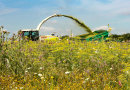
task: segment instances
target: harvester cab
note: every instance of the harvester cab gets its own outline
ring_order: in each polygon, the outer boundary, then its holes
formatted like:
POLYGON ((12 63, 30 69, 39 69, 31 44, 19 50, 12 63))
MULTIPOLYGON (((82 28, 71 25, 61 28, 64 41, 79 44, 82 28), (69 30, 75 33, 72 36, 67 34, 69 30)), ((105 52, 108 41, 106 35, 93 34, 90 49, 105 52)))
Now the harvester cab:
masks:
POLYGON ((21 30, 23 39, 24 37, 28 37, 26 38, 31 39, 33 41, 37 41, 39 38, 39 31, 37 30, 27 29, 23 29, 25 30, 21 30))

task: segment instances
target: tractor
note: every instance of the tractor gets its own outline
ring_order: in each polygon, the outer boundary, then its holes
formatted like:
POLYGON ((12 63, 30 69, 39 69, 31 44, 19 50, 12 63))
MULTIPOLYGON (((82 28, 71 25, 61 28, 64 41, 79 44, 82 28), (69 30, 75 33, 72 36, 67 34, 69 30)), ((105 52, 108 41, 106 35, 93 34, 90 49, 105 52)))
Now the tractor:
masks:
POLYGON ((38 40, 43 41, 41 40, 50 39, 48 40, 52 39, 56 39, 59 38, 53 35, 51 35, 39 36, 39 32, 42 25, 43 24, 48 20, 54 17, 63 17, 61 16, 69 18, 73 20, 80 26, 84 28, 84 30, 88 33, 76 36, 77 37, 78 37, 82 40, 90 41, 97 40, 101 41, 102 40, 106 40, 107 37, 108 39, 109 33, 111 30, 111 28, 110 28, 107 30, 99 30, 92 32, 92 30, 82 22, 75 18, 71 16, 58 14, 54 14, 54 15, 48 17, 40 22, 40 23, 37 27, 36 29, 25 29, 21 30, 22 34, 22 37, 26 37, 25 36, 32 40, 33 41, 37 41, 38 40))

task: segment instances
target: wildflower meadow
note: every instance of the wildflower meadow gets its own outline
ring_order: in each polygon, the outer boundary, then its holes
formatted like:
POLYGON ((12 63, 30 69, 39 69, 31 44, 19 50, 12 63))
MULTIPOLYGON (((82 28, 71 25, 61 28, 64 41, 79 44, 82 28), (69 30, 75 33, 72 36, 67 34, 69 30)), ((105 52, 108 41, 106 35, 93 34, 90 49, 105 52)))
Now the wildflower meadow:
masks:
POLYGON ((107 42, 101 41, 103 42, 93 41, 88 42, 84 41, 76 40, 72 40, 64 39, 66 40, 48 41, 41 42, 37 41, 23 41, 25 40, 17 41, 4 41, 6 42, 0 44, 0 79, 0 89, 5 90, 40 90, 129 90, 130 88, 130 43, 128 42, 110 42, 112 41, 107 42))

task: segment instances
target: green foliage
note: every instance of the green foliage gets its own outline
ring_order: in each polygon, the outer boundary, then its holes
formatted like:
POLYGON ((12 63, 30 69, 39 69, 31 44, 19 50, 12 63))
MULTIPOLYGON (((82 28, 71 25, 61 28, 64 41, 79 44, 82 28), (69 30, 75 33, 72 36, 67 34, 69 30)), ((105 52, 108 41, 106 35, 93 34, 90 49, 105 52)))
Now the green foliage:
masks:
POLYGON ((129 41, 130 39, 130 33, 128 33, 120 35, 114 34, 110 36, 111 40, 120 41, 129 41))

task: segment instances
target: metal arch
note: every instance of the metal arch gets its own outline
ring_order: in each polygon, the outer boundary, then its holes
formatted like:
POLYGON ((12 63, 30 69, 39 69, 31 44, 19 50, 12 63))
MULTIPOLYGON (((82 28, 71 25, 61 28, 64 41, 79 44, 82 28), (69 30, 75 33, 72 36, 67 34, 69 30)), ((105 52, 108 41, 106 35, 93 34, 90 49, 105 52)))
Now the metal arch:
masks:
POLYGON ((55 15, 52 15, 48 17, 41 21, 39 25, 38 25, 36 29, 39 30, 40 30, 41 27, 43 23, 44 23, 48 20, 54 17, 63 17, 61 16, 69 18, 73 20, 79 25, 84 28, 85 28, 86 31, 92 34, 93 33, 89 27, 87 26, 82 22, 75 18, 71 16, 58 14, 53 14, 55 15))

